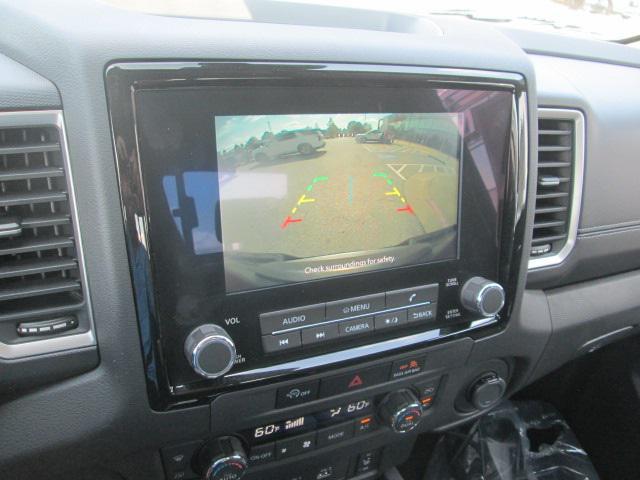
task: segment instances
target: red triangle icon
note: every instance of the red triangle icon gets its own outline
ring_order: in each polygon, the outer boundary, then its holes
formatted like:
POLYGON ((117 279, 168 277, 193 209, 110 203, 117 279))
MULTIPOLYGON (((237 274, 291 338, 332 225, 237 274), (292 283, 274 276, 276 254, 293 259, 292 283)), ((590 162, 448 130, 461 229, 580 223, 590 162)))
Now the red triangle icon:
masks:
POLYGON ((348 385, 348 387, 349 389, 357 387, 363 385, 363 381, 360 376, 356 374, 348 385))

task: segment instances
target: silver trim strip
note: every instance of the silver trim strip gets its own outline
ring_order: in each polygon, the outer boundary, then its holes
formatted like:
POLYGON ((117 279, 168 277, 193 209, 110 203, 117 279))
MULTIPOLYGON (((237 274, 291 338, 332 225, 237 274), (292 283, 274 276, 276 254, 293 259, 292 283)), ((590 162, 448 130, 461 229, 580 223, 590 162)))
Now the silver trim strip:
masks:
POLYGON ((258 379, 263 379, 333 364, 377 354, 402 348, 408 346, 437 340, 472 331, 476 329, 497 323, 497 317, 490 317, 473 321, 468 327, 445 334, 441 334, 442 328, 434 329, 403 337, 395 338, 372 344, 355 347, 350 349, 284 363, 276 365, 225 375, 225 380, 230 380, 234 383, 245 382, 258 379))
POLYGON ((78 267, 89 324, 89 329, 84 332, 59 337, 35 340, 17 344, 8 344, 0 342, 0 359, 16 359, 87 347, 96 345, 96 338, 94 334, 94 322, 92 313, 87 274, 84 261, 81 233, 80 233, 74 184, 68 149, 67 138, 62 111, 56 110, 49 111, 34 111, 0 112, 0 128, 11 128, 52 126, 58 128, 60 136, 59 143, 65 170, 70 211, 74 234, 78 267))
POLYGON ((573 170, 573 181, 572 196, 570 204, 570 211, 567 242, 556 254, 529 259, 528 270, 551 267, 561 263, 567 258, 573 249, 576 241, 580 216, 584 177, 585 145, 585 121, 583 113, 577 110, 558 108, 538 108, 538 119, 545 119, 570 120, 574 122, 574 147, 573 170))

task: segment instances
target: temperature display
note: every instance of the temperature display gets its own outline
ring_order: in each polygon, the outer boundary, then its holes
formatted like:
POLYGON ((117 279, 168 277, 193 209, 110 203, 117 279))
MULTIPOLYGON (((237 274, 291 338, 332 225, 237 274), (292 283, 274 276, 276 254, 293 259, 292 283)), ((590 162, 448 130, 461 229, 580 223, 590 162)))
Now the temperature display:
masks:
POLYGON ((301 416, 299 417, 291 418, 284 421, 272 423, 255 428, 252 435, 253 440, 260 442, 265 439, 279 438, 286 435, 299 433, 313 429, 316 425, 316 419, 312 416, 301 416))
POLYGON ((362 399, 333 407, 313 414, 294 417, 285 420, 263 425, 253 429, 242 432, 243 435, 248 442, 252 444, 261 443, 312 431, 316 429, 342 422, 347 420, 369 414, 373 409, 373 399, 362 399))
POLYGON ((316 417, 319 422, 325 422, 328 420, 335 422, 359 416, 370 412, 372 408, 372 401, 369 399, 365 399, 356 401, 341 405, 316 414, 316 417))

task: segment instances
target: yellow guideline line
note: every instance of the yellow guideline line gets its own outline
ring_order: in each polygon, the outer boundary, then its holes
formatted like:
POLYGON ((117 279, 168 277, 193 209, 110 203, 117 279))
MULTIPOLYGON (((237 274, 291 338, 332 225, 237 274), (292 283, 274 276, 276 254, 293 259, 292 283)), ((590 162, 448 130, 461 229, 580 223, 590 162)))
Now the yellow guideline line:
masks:
POLYGON ((300 198, 297 204, 300 205, 304 203, 316 202, 315 201, 315 199, 311 198, 306 198, 306 195, 303 194, 300 198))
POLYGON ((293 214, 295 214, 298 208, 296 207, 294 207, 291 212, 293 214))
POLYGON ((394 195, 400 197, 401 195, 397 188, 395 186, 393 190, 394 191, 389 192, 385 192, 385 195, 392 196, 390 195, 394 195))

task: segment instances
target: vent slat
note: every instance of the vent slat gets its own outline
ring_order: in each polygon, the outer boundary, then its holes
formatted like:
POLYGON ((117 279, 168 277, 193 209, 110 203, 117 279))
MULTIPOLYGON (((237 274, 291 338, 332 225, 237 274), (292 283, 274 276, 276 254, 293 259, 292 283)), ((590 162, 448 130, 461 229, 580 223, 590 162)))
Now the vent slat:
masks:
POLYGON ((569 167, 571 166, 571 162, 556 161, 543 161, 538 163, 538 168, 564 168, 569 167))
POLYGON ((64 172, 62 168, 58 167, 42 167, 44 168, 26 169, 20 169, 0 170, 0 182, 35 179, 40 178, 51 178, 64 176, 64 172))
POLYGON ((542 129, 538 131, 538 132, 540 136, 546 135, 551 136, 566 136, 571 134, 571 130, 561 129, 553 129, 555 130, 547 129, 542 129))
POLYGON ((0 155, 24 154, 33 153, 56 152, 60 151, 60 145, 56 142, 52 142, 50 143, 31 144, 25 145, 16 145, 4 146, 0 147, 0 155))
POLYGON ((21 219, 21 224, 22 228, 39 228, 52 226, 56 226, 69 225, 71 222, 71 218, 69 214, 51 214, 51 215, 35 217, 25 217, 21 219))
POLYGON ((555 206, 551 207, 538 207, 534 210, 536 215, 540 214, 559 213, 564 212, 568 210, 568 206, 555 206))
POLYGON ((15 286, 7 285, 0 288, 0 301, 6 301, 67 292, 81 291, 81 286, 78 280, 73 279, 51 280, 45 280, 24 281, 16 284, 15 286))
POLYGON ((73 258, 61 258, 53 257, 55 258, 23 260, 18 260, 9 262, 5 265, 0 266, 0 279, 25 276, 58 271, 66 271, 72 269, 77 268, 77 261, 73 258))
POLYGON ((27 192, 15 194, 4 195, 0 195, 0 207, 6 207, 30 204, 46 203, 63 201, 67 201, 67 193, 63 191, 46 191, 44 192, 27 192))
POLYGON ((552 145, 540 145, 537 149, 541 152, 564 152, 572 150, 572 146, 552 145))
POLYGON ((0 243, 0 256, 9 255, 16 255, 31 252, 59 249, 73 247, 74 245, 73 237, 58 237, 50 236, 48 237, 39 237, 28 239, 15 239, 0 243))
POLYGON ((566 221, 564 220, 556 220, 552 221, 541 221, 539 222, 535 221, 533 227, 535 229, 549 228, 558 227, 562 227, 566 225, 566 221))
POLYGON ((532 239, 532 243, 534 244, 549 243, 560 240, 564 240, 568 237, 567 236, 566 234, 560 234, 556 235, 548 235, 543 237, 539 237, 532 239))
POLYGON ((569 196, 568 192, 551 192, 549 193, 541 193, 536 195, 536 199, 540 200, 551 199, 565 198, 569 196))

